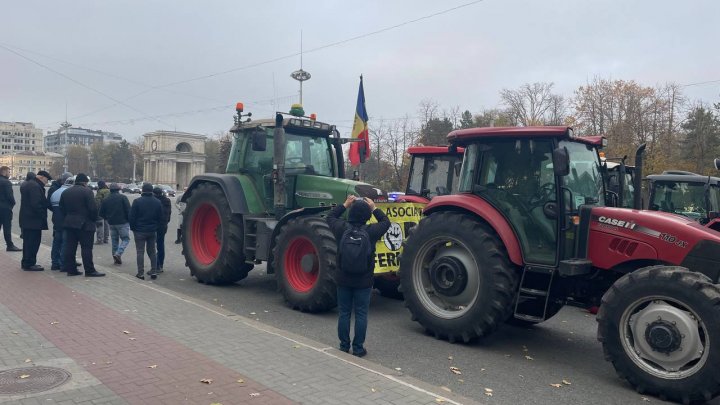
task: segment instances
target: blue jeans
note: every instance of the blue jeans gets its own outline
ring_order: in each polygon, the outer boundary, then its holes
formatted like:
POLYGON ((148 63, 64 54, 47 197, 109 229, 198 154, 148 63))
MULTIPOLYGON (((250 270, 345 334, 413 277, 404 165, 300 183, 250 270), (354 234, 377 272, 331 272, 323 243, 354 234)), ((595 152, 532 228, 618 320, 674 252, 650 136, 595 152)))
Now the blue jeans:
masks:
POLYGON ((62 268, 64 262, 63 255, 65 243, 64 232, 63 228, 57 227, 53 227, 53 238, 51 252, 51 263, 53 267, 58 267, 62 268))
POLYGON ((122 256, 125 250, 129 243, 130 239, 130 229, 129 223, 124 224, 116 225, 109 225, 112 245, 112 251, 113 255, 122 256))
POLYGON ((354 328, 354 337, 352 341, 352 348, 354 353, 362 352, 366 336, 367 324, 367 319, 372 288, 356 288, 337 286, 337 299, 339 312, 338 327, 338 337, 340 341, 340 349, 344 351, 348 351, 351 345, 350 336, 350 330, 351 312, 354 312, 355 317, 354 328))

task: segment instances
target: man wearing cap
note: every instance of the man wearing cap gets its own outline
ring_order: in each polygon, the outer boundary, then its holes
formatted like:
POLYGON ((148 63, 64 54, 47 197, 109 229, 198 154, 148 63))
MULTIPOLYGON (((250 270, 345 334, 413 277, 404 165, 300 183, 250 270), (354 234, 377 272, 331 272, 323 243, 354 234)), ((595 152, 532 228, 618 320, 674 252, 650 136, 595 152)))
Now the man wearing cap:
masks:
POLYGON ((159 187, 156 187, 152 190, 154 195, 161 203, 163 215, 163 221, 159 224, 157 232, 157 269, 158 273, 162 273, 163 269, 165 254, 165 238, 171 217, 171 208, 172 204, 169 198, 165 194, 163 189, 159 187))
POLYGON ((9 179, 9 167, 3 165, 0 169, 0 225, 3 229, 6 245, 9 252, 21 251, 22 250, 14 245, 12 241, 11 226, 13 214, 13 208, 16 203, 12 186, 12 184, 9 179))
POLYGON ((120 193, 121 187, 116 183, 111 183, 109 187, 110 193, 102 202, 100 209, 100 217, 105 218, 109 226, 112 245, 112 254, 115 265, 123 264, 121 257, 129 243, 129 236, 130 228, 129 224, 130 204, 128 198, 124 195, 120 193))
POLYGON ((71 173, 67 172, 60 177, 63 182, 63 186, 49 194, 50 207, 52 212, 53 234, 53 239, 51 253, 51 270, 63 270, 64 233, 63 224, 64 220, 64 216, 61 211, 59 205, 61 195, 75 183, 71 173))
POLYGON ((68 172, 64 172, 59 179, 51 181, 51 186, 50 186, 47 192, 47 197, 48 201, 50 201, 52 194, 59 189, 64 185, 67 179, 73 176, 72 173, 68 172))
POLYGON ((77 270, 77 266, 74 260, 78 244, 80 244, 82 261, 86 277, 101 277, 106 275, 96 270, 93 263, 93 240, 95 229, 95 222, 99 216, 93 193, 87 186, 89 179, 87 175, 80 173, 76 176, 74 185, 62 193, 59 203, 60 210, 64 216, 63 227, 65 231, 65 248, 63 252, 63 265, 68 277, 83 274, 77 270))
POLYGON ((42 230, 48 230, 47 216, 48 202, 45 193, 45 186, 52 177, 47 171, 42 170, 37 173, 35 177, 27 181, 20 187, 21 197, 21 204, 19 216, 19 224, 21 228, 24 241, 23 244, 23 257, 21 263, 21 268, 26 271, 44 271, 44 267, 37 265, 37 254, 41 241, 42 230))
POLYGON ((129 220, 131 229, 134 233, 134 238, 136 247, 137 261, 137 278, 144 280, 144 260, 145 248, 150 259, 151 270, 147 273, 154 279, 158 275, 156 246, 157 232, 164 220, 161 203, 153 194, 153 186, 148 183, 144 183, 141 190, 142 192, 141 197, 134 200, 131 208, 129 220))

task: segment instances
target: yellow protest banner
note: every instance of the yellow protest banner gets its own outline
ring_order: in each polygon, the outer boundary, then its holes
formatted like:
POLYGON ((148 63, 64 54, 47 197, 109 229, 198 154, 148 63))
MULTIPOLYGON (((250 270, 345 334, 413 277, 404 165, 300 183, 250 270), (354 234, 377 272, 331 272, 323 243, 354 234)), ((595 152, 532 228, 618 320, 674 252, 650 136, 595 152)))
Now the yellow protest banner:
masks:
MULTIPOLYGON (((402 251, 402 242, 407 238, 408 232, 411 228, 417 225, 421 217, 425 204, 411 203, 400 203, 391 202, 387 203, 376 203, 376 207, 382 209, 389 218, 391 222, 390 228, 376 244, 375 263, 375 274, 379 274, 397 272, 399 268, 399 258, 402 251)), ((368 223, 375 223, 377 222, 373 216, 368 223)))

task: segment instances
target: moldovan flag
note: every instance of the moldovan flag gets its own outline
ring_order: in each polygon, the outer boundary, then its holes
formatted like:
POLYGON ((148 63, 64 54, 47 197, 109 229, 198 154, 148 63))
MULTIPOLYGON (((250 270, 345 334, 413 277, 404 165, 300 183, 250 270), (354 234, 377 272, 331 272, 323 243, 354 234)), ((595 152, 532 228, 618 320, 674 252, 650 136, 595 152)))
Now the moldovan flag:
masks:
POLYGON ((368 118, 365 106, 365 100, 362 75, 360 77, 360 82, 355 115, 352 133, 352 138, 359 138, 364 140, 361 142, 354 142, 350 143, 349 158, 352 166, 356 166, 364 162, 370 155, 370 145, 367 122, 368 122, 368 118))

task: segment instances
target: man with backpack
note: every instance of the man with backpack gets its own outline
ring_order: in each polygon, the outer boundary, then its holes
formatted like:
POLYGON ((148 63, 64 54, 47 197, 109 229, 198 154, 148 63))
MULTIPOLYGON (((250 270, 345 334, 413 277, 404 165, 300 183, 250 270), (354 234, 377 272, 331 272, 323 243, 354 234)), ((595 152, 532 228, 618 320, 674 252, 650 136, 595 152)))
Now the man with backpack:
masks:
POLYGON ((367 317, 373 283, 375 244, 387 231, 391 224, 384 212, 376 208, 374 202, 368 198, 362 199, 350 194, 344 203, 332 209, 327 216, 327 221, 338 243, 339 270, 336 276, 338 308, 339 312, 338 327, 339 349, 348 353, 351 346, 350 335, 350 326, 351 312, 355 314, 354 333, 352 343, 353 355, 363 358, 367 353, 364 344, 367 327, 367 317), (365 225, 372 215, 376 217, 377 224, 365 225), (347 209, 348 213, 347 221, 340 218, 347 209))

